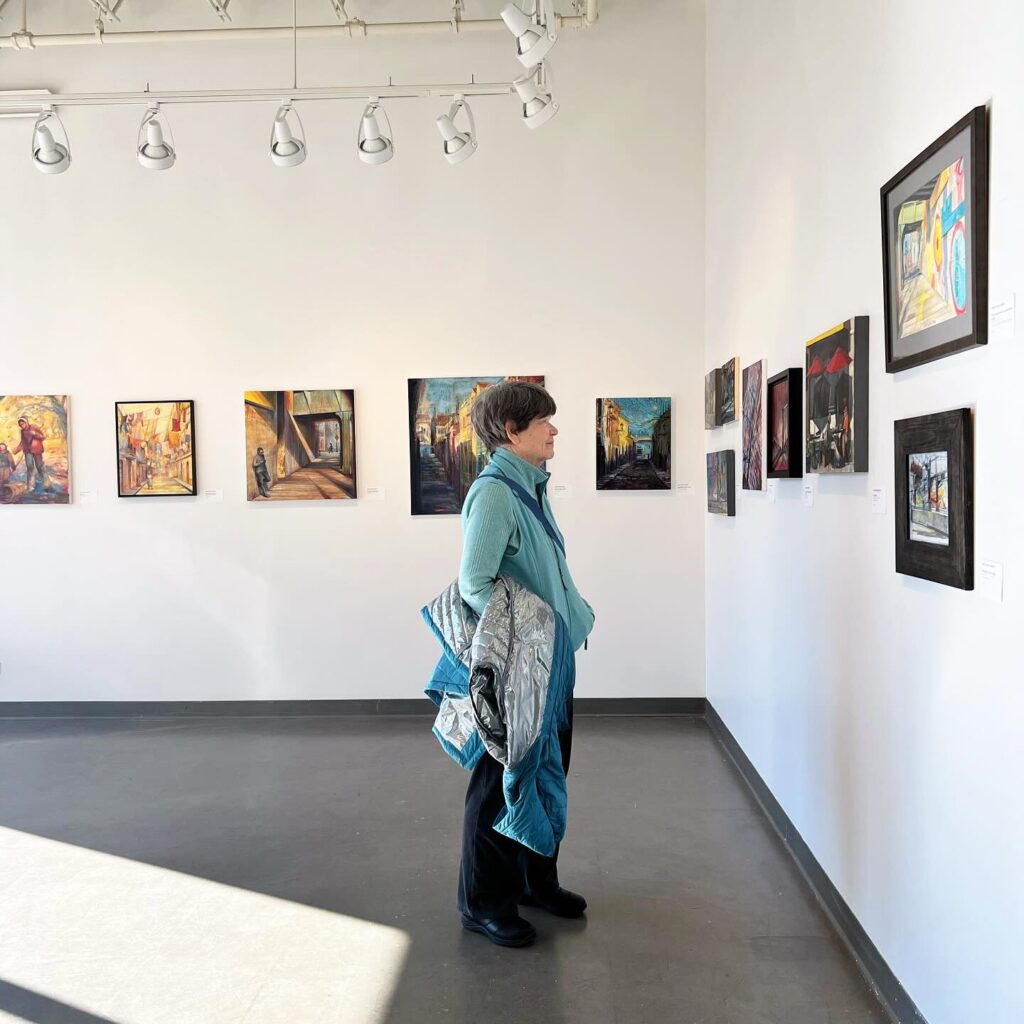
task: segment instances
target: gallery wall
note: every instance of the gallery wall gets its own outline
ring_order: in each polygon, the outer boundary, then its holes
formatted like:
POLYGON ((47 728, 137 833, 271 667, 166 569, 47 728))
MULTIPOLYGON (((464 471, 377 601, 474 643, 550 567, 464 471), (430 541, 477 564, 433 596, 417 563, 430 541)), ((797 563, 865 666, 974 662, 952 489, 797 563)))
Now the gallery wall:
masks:
MULTIPOLYGON (((779 480, 775 497, 738 490, 737 516, 707 521, 708 696, 930 1024, 1009 1023, 1024 1018, 1024 991, 1019 984, 1019 925, 1024 909, 1019 723, 1024 715, 1019 654, 1024 595, 1020 585, 1022 477, 1015 469, 1022 435, 1016 383, 1023 371, 1022 334, 894 375, 885 373, 879 188, 974 105, 991 103, 990 298, 1024 297, 1024 214, 1019 185, 1024 149, 1019 42, 1024 36, 1023 9, 991 0, 966 11, 948 0, 863 3, 717 0, 708 4, 707 211, 707 370, 738 354, 743 366, 765 357, 769 374, 803 363, 805 341, 855 314, 871 317, 870 462, 867 474, 779 480), (894 570, 893 420, 965 406, 975 410, 975 556, 1004 566, 1003 601, 896 574, 894 570), (872 513, 873 489, 885 490, 885 512, 872 513), (804 505, 803 483, 813 485, 813 507, 804 505)), ((740 446, 739 423, 706 432, 706 450, 740 446)))
MULTIPOLYGON (((167 173, 145 172, 133 158, 141 107, 69 108, 62 112, 74 148, 71 170, 53 178, 36 173, 28 157, 31 121, 0 121, 0 194, 6 197, 0 244, 0 307, 4 312, 0 394, 58 392, 70 395, 74 503, 68 508, 4 507, 0 579, 0 700, 126 700, 417 697, 437 654, 418 609, 456 576, 461 542, 458 518, 409 515, 408 377, 544 373, 559 406, 555 507, 577 583, 598 614, 590 650, 580 656, 577 693, 584 696, 684 696, 704 693, 702 442, 695 416, 673 418, 675 480, 694 484, 692 494, 595 492, 595 398, 607 395, 672 395, 678 409, 699 409, 703 334, 704 4, 651 0, 640 5, 607 3, 594 30, 564 33, 552 55, 562 110, 538 132, 524 129, 512 97, 474 100, 481 147, 470 162, 446 165, 434 121, 448 100, 389 102, 397 156, 384 167, 359 164, 354 147, 361 101, 304 105, 310 159, 296 169, 273 168, 266 151, 275 103, 168 107, 180 158, 167 173), (360 497, 357 501, 246 503, 245 389, 354 388, 360 497), (213 498, 117 499, 114 401, 194 398, 199 487, 213 498), (648 161, 649 126, 639 109, 671 126, 648 161)), ((0 89, 108 90, 270 87, 292 80, 289 41, 145 47, 79 47, 7 54, 0 64, 0 89)), ((402 81, 509 80, 519 73, 511 36, 487 33, 459 37, 374 37, 299 45, 299 85, 402 81)), ((90 31, 88 4, 35 5, 31 29, 90 31)), ((205 16, 201 5, 125 10, 122 27, 167 27, 169 10, 194 27, 205 16)), ((423 4, 354 4, 351 14, 385 20, 423 16, 423 4)), ((234 23, 284 20, 291 5, 246 3, 234 23)), ((299 4, 300 19, 328 19, 329 4, 299 4)), ((467 5, 467 17, 497 17, 498 2, 467 5)))

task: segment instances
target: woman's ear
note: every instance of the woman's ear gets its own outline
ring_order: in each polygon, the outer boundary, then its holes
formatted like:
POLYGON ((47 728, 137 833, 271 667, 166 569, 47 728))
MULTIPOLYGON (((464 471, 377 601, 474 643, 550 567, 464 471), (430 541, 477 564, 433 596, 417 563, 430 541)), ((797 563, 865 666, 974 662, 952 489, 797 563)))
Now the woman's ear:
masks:
POLYGON ((518 439, 518 432, 514 421, 506 421, 505 426, 506 434, 510 444, 515 445, 518 439))

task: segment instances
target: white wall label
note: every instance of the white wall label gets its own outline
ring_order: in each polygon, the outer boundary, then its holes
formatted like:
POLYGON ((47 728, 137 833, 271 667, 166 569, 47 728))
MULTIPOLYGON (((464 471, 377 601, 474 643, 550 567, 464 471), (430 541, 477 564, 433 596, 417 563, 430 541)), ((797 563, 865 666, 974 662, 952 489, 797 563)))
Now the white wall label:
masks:
POLYGON ((884 487, 877 487, 872 489, 871 496, 871 509, 873 514, 882 515, 886 514, 886 493, 884 487))
POLYGON ((206 488, 202 490, 204 501, 210 502, 221 503, 223 500, 223 492, 219 489, 206 488))
POLYGON ((815 495, 814 485, 809 483, 804 483, 802 489, 804 507, 810 508, 814 507, 815 495))
POLYGON ((94 489, 79 489, 78 494, 78 500, 80 504, 87 505, 92 505, 97 503, 98 499, 98 492, 94 489))
POLYGON ((777 501, 777 479, 771 479, 767 481, 767 499, 769 503, 775 504, 777 501))
POLYGON ((370 501, 382 501, 386 500, 386 488, 370 486, 366 488, 363 494, 364 499, 370 501))
POLYGON ((676 489, 678 493, 688 496, 692 495, 694 492, 694 488, 693 483, 687 482, 676 483, 676 489))
POLYGON ((557 483, 552 485, 552 496, 566 498, 571 498, 572 494, 572 489, 570 485, 564 483, 560 484, 557 483))
POLYGON ((1008 296, 990 305, 990 322, 989 326, 990 340, 1011 340, 1015 334, 1015 292, 1008 296))
POLYGON ((989 561, 980 561, 977 577, 978 591, 980 596, 997 603, 1001 603, 1003 599, 1003 564, 989 561))

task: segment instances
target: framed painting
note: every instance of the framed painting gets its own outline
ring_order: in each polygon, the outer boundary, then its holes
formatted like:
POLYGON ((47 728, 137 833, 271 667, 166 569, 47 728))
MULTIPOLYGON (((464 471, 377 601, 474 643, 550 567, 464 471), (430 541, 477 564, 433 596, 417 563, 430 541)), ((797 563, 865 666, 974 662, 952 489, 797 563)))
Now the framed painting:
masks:
POLYGON ((749 490, 763 490, 765 477, 764 433, 765 377, 765 361, 761 360, 742 370, 743 405, 742 410, 742 488, 749 490))
POLYGON ((310 390, 306 391, 245 391, 245 422, 247 501, 285 500, 336 500, 353 499, 357 497, 354 394, 353 390, 310 390))
POLYGON ((197 493, 194 434, 194 405, 190 399, 144 402, 115 402, 115 420, 118 467, 118 497, 193 496, 197 493))
POLYGON ((0 399, 0 504, 15 505, 49 505, 70 503, 70 460, 68 430, 68 397, 64 395, 2 395, 0 399))
POLYGON ((802 478, 801 437, 802 430, 801 395, 801 369, 790 368, 772 376, 767 382, 766 406, 767 414, 766 446, 768 478, 802 478))
POLYGON ((894 425, 896 572, 967 590, 974 588, 972 415, 970 409, 962 409, 897 421, 894 425))
POLYGON ((881 202, 887 372, 895 372, 987 343, 988 289, 988 131, 986 107, 980 105, 961 119, 881 188, 881 202))
POLYGON ((868 471, 868 403, 869 317, 858 316, 830 329, 807 342, 805 362, 806 472, 819 474, 864 472, 868 471))
POLYGON ((718 425, 736 421, 737 417, 740 398, 740 362, 738 357, 732 357, 720 368, 718 380, 718 398, 717 419, 718 425))
POLYGON ((735 486, 735 452, 731 449, 708 453, 706 457, 707 479, 707 508, 709 513, 726 516, 735 516, 736 495, 735 486))
POLYGON ((544 376, 419 378, 408 380, 411 493, 411 511, 413 515, 459 514, 470 486, 489 461, 486 447, 476 434, 471 419, 472 405, 480 393, 491 385, 505 381, 523 381, 544 384, 544 376))
POLYGON ((671 397, 641 398, 616 398, 597 398, 597 490, 671 490, 671 397))
POLYGON ((706 374, 704 386, 705 418, 705 429, 712 429, 721 424, 719 416, 720 386, 721 370, 717 368, 706 374))

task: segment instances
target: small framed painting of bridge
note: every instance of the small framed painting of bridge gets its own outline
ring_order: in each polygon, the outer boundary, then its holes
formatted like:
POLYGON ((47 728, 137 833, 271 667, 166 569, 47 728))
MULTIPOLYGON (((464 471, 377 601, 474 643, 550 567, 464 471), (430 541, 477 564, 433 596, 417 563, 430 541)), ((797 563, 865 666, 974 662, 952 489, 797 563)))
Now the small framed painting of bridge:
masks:
POLYGON ((596 481, 598 490, 671 490, 671 397, 635 398, 597 398, 597 466, 596 481))
POLYGON ((354 392, 350 390, 309 390, 305 391, 246 391, 245 398, 247 500, 252 501, 283 500, 324 500, 353 499, 357 496, 354 392))
POLYGON ((486 447, 475 431, 471 419, 471 409, 477 398, 487 387, 512 380, 544 385, 544 376, 474 377, 413 378, 408 381, 411 509, 412 515, 439 515, 460 513, 469 488, 489 461, 486 447))
POLYGON ((971 409, 964 408, 895 422, 896 572, 967 590, 973 589, 973 458, 971 409))

